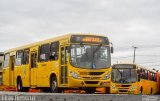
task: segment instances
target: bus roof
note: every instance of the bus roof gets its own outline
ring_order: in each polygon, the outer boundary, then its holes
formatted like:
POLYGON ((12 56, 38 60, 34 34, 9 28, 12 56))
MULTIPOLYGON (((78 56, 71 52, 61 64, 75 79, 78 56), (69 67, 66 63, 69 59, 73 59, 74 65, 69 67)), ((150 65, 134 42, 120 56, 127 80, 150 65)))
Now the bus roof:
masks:
POLYGON ((24 49, 28 49, 26 48, 32 47, 43 44, 45 44, 57 41, 62 40, 68 38, 69 38, 73 35, 87 35, 91 36, 89 35, 93 36, 91 35, 96 36, 101 36, 106 37, 106 35, 92 34, 88 33, 90 34, 80 33, 74 34, 70 33, 68 34, 63 35, 56 37, 55 37, 48 39, 42 41, 36 42, 29 44, 14 48, 4 51, 4 53, 8 53, 14 51, 24 49))
POLYGON ((147 70, 151 72, 156 73, 156 71, 144 66, 139 65, 137 66, 143 69, 147 70))

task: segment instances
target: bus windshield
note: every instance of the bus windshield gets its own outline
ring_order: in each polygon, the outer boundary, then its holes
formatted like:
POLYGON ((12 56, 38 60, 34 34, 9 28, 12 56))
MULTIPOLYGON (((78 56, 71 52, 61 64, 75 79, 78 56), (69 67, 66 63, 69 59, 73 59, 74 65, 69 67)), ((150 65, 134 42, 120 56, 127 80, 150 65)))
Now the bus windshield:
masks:
POLYGON ((110 59, 111 61, 110 56, 109 47, 100 45, 99 46, 97 45, 71 45, 71 62, 72 66, 80 68, 95 69, 99 69, 106 68, 110 67, 111 64, 110 59))
POLYGON ((122 84, 128 83, 132 83, 136 82, 136 69, 127 68, 129 69, 125 68, 124 69, 122 68, 113 68, 112 71, 112 82, 117 83, 124 83, 122 84))

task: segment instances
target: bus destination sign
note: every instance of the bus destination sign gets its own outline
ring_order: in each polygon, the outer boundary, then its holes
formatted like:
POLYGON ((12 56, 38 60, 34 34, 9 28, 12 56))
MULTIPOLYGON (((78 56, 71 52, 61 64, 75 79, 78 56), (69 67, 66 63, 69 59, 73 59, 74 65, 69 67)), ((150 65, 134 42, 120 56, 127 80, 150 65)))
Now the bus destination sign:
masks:
POLYGON ((96 36, 92 36, 86 35, 88 36, 84 35, 73 35, 71 38, 71 42, 74 43, 89 43, 102 44, 109 44, 109 42, 107 37, 96 36))
POLYGON ((113 67, 111 68, 116 69, 136 69, 136 66, 134 65, 122 64, 118 64, 120 65, 113 65, 113 67))
POLYGON ((94 42, 101 43, 102 41, 102 39, 98 37, 85 37, 81 39, 83 40, 81 41, 86 42, 94 42))

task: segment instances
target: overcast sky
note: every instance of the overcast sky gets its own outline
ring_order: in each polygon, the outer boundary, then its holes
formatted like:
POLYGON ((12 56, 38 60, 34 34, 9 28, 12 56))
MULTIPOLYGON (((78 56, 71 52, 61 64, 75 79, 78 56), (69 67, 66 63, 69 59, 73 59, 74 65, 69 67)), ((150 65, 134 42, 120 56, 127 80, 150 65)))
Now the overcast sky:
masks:
POLYGON ((132 46, 137 46, 138 48, 136 51, 136 63, 143 65, 149 66, 151 68, 155 67, 160 69, 160 27, 160 0, 0 0, 0 47, 0 51, 2 51, 14 47, 34 42, 68 33, 89 33, 106 34, 114 45, 115 52, 112 56, 112 63, 123 62, 132 62, 133 58, 133 50, 132 46))

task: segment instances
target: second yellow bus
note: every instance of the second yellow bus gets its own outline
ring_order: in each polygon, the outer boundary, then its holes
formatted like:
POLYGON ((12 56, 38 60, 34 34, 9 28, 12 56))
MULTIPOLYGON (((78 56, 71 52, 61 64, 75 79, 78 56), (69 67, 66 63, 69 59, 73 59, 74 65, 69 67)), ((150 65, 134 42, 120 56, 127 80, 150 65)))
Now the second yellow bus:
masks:
POLYGON ((116 64, 112 66, 111 89, 111 93, 124 94, 155 94, 159 92, 159 82, 160 84, 159 77, 160 77, 158 71, 151 70, 147 68, 134 64, 116 64))

